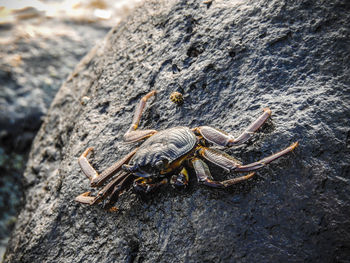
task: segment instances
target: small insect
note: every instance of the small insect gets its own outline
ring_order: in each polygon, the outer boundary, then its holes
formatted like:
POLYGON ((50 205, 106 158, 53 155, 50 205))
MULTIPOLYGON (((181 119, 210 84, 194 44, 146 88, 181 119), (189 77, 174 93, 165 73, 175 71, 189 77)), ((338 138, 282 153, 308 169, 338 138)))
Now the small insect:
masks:
POLYGON ((170 96, 170 100, 179 106, 183 104, 184 100, 183 99, 183 95, 181 93, 177 92, 173 92, 170 96))
POLYGON ((262 168, 274 160, 290 152, 298 146, 298 141, 288 147, 274 154, 256 162, 244 165, 229 155, 210 146, 215 145, 230 147, 239 145, 247 141, 263 124, 271 114, 270 109, 265 108, 260 116, 244 131, 237 137, 209 126, 202 126, 193 128, 183 127, 175 127, 159 131, 150 129, 146 130, 137 130, 144 108, 148 99, 155 95, 156 91, 151 91, 143 97, 137 106, 131 126, 124 135, 124 141, 129 142, 136 142, 145 140, 142 144, 111 166, 99 174, 88 161, 87 156, 94 149, 90 147, 85 150, 78 160, 83 172, 90 180, 92 188, 100 186, 114 175, 118 174, 93 197, 89 191, 76 197, 76 202, 93 205, 105 200, 104 209, 114 211, 118 208, 113 207, 119 196, 127 187, 133 186, 135 190, 146 193, 168 183, 178 187, 185 187, 189 181, 189 175, 186 167, 191 166, 195 171, 199 183, 212 187, 224 188, 252 178, 255 170, 262 168), (205 161, 211 162, 229 172, 252 172, 246 175, 222 181, 214 180, 205 161))

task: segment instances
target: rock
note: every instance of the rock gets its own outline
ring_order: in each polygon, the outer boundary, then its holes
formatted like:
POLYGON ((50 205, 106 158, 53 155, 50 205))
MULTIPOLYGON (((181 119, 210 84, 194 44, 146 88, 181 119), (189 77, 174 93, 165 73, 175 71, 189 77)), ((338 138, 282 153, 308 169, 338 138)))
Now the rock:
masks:
MULTIPOLYGON (((161 1, 148 2, 110 32, 104 41, 84 58, 59 91, 34 142, 25 176, 30 187, 26 194, 26 205, 20 214, 6 253, 5 262, 275 262, 345 262, 350 252, 349 191, 350 132, 348 121, 350 40, 349 35, 350 6, 342 1, 335 1, 319 4, 306 0, 293 3, 286 1, 253 1, 246 3, 235 1, 213 1, 210 5, 197 1, 161 1), (225 151, 246 163, 252 162, 279 150, 298 140, 301 146, 293 153, 260 170, 254 179, 224 190, 213 189, 197 184, 191 169, 191 186, 182 192, 167 186, 148 196, 139 196, 129 189, 120 197, 118 213, 105 212, 100 204, 92 207, 74 202, 76 196, 91 189, 77 162, 77 158, 88 147, 95 146, 95 154, 90 159, 99 172, 136 147, 122 142, 122 137, 130 125, 135 106, 142 96, 152 89, 158 90, 157 98, 149 103, 142 119, 141 128, 163 129, 179 125, 189 126, 210 125, 237 135, 268 105, 273 112, 272 118, 247 144, 225 151), (183 93, 184 104, 178 107, 168 99, 174 90, 183 93), (86 104, 80 102, 85 97, 91 98, 86 104)), ((222 170, 211 165, 212 174, 219 179, 229 177, 222 170)))
MULTIPOLYGON (((0 117, 0 211, 0 249, 8 238, 13 227, 16 216, 22 204, 24 187, 22 179, 31 144, 54 97, 59 88, 78 62, 98 41, 104 37, 111 27, 99 21, 91 21, 87 24, 81 21, 73 20, 66 17, 47 15, 32 7, 28 7, 11 11, 5 7, 15 8, 21 3, 4 3, 0 25, 0 117), (8 22, 4 25, 4 20, 8 22)), ((43 2, 32 1, 23 5, 29 4, 37 5, 43 2)), ((53 7, 46 6, 46 11, 53 7)), ((4 254, 0 252, 0 258, 4 254)))
POLYGON ((21 23, 9 29, 2 29, 2 34, 12 36, 0 38, 3 44, 0 49, 0 72, 2 89, 0 93, 0 108, 1 142, 4 148, 14 149, 18 152, 26 151, 29 147, 55 94, 65 79, 80 60, 96 43, 89 38, 100 39, 108 32, 109 27, 99 27, 98 24, 92 25, 74 25, 74 30, 68 22, 41 17, 39 21, 32 22, 28 25, 28 21, 21 23), (47 27, 55 30, 47 32, 47 27))

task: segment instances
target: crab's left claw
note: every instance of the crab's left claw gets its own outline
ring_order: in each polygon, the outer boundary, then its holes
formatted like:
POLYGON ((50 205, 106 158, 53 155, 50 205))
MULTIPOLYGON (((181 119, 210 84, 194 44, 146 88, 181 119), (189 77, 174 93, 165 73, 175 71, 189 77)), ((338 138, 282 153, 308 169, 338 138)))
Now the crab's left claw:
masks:
POLYGON ((91 192, 86 192, 80 195, 75 198, 75 201, 86 204, 92 204, 94 202, 95 198, 94 196, 90 196, 91 192))
POLYGON ((186 168, 182 168, 182 169, 179 174, 171 176, 170 184, 174 187, 178 188, 185 187, 188 185, 189 180, 189 176, 187 171, 186 168))

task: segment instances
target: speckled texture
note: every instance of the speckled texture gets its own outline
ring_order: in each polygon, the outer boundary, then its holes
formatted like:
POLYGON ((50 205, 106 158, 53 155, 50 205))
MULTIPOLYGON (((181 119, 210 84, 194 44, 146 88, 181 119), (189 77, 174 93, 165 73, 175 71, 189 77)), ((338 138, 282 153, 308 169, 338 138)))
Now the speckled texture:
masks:
MULTIPOLYGON (((350 250, 349 157, 350 147, 349 108, 350 6, 343 1, 333 1, 320 4, 312 1, 300 1, 292 4, 285 1, 215 1, 209 6, 199 1, 165 1, 165 3, 149 3, 110 32, 105 41, 84 59, 58 93, 34 143, 26 173, 26 179, 33 186, 27 191, 25 208, 21 213, 4 262, 268 262, 348 262, 350 250), (130 124, 134 108, 140 98, 153 88, 159 91, 157 99, 151 102, 144 115, 141 127, 160 129, 180 125, 192 127, 208 124, 236 135, 260 114, 260 109, 269 106, 273 112, 272 119, 245 145, 225 151, 246 163, 257 160, 299 140, 300 146, 295 152, 259 171, 255 179, 226 190, 211 189, 199 185, 192 179, 190 188, 182 192, 166 187, 149 196, 141 197, 129 190, 121 196, 119 213, 107 213, 99 206, 90 207, 73 202, 75 196, 90 189, 88 181, 81 172, 77 162, 79 155, 89 146, 95 146, 95 154, 91 159, 96 168, 100 171, 128 152, 134 146, 122 142, 122 136, 130 124), (184 104, 179 108, 168 99, 173 90, 184 94, 184 104), (92 99, 84 107, 79 101, 86 95, 92 99)), ((210 166, 214 176, 219 179, 227 177, 220 169, 210 166)))
MULTIPOLYGON (((56 93, 64 81, 84 55, 93 47, 98 40, 103 38, 110 28, 101 26, 97 23, 91 23, 87 24, 71 22, 61 18, 48 18, 43 15, 30 19, 22 20, 18 19, 14 23, 0 24, 0 212, 0 247, 3 247, 4 240, 8 239, 20 208, 23 204, 24 187, 23 176, 31 144, 56 93)), ((0 248, 0 259, 3 254, 0 248)))

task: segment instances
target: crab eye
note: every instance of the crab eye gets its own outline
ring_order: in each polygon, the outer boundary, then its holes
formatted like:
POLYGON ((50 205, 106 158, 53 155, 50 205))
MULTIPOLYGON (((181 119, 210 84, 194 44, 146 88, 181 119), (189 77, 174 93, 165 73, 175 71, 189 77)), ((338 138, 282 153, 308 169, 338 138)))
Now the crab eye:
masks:
POLYGON ((160 160, 156 162, 155 165, 158 169, 162 169, 164 167, 164 163, 163 160, 160 160))
POLYGON ((160 160, 155 163, 155 167, 156 167, 160 170, 164 169, 168 163, 168 160, 164 159, 160 160))
POLYGON ((124 171, 133 172, 136 170, 137 170, 137 166, 125 164, 121 166, 123 167, 122 168, 124 171))

